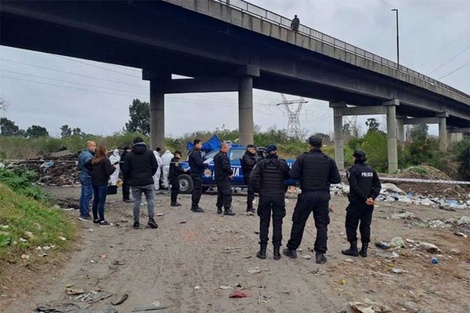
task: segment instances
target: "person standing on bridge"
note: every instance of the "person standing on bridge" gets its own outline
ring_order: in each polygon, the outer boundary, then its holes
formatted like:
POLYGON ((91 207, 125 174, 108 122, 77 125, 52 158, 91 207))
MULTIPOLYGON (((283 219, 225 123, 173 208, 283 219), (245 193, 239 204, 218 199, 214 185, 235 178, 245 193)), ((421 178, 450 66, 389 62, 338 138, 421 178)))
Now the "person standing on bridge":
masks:
POLYGON ((79 220, 84 221, 90 221, 91 219, 89 212, 89 208, 90 202, 93 196, 93 191, 91 173, 90 169, 85 166, 94 156, 96 148, 96 143, 93 141, 87 141, 86 145, 86 149, 81 152, 78 158, 78 166, 80 170, 81 195, 79 201, 80 215, 79 220))
POLYGON ((142 193, 144 193, 147 202, 148 220, 148 225, 152 228, 159 228, 154 219, 154 189, 152 176, 155 175, 158 168, 158 163, 152 151, 147 149, 147 146, 141 137, 137 137, 133 139, 134 144, 131 152, 126 155, 123 171, 129 178, 129 182, 134 200, 133 214, 134 220, 133 229, 140 229, 140 208, 142 193))
POLYGON ((316 253, 316 263, 319 264, 325 263, 327 259, 324 255, 327 250, 327 232, 330 221, 329 214, 330 184, 337 184, 341 182, 341 178, 337 167, 335 161, 321 151, 322 143, 321 137, 315 136, 310 136, 309 141, 311 151, 303 154, 297 158, 289 173, 291 178, 298 179, 302 193, 298 195, 298 199, 293 213, 292 220, 293 221, 290 240, 288 241, 287 248, 283 250, 283 254, 291 258, 297 258, 296 249, 300 246, 306 222, 312 210, 317 232, 316 240, 314 246, 316 253))
POLYGON ((365 151, 359 150, 355 150, 353 156, 355 159, 354 164, 347 172, 347 176, 350 186, 350 192, 348 196, 349 204, 346 210, 347 212, 345 225, 346 229, 347 239, 350 244, 350 248, 341 252, 345 255, 352 256, 358 256, 359 254, 363 257, 367 257, 368 246, 370 242, 370 228, 375 201, 375 198, 379 195, 381 188, 381 184, 377 174, 373 168, 365 163, 367 159, 365 151), (361 235, 362 246, 360 251, 358 251, 357 242, 357 229, 360 221, 360 226, 359 228, 361 235))
POLYGON ((277 147, 274 145, 269 145, 266 150, 267 154, 267 158, 260 161, 255 165, 249 179, 252 186, 253 190, 259 192, 260 198, 259 197, 258 215, 260 218, 260 249, 256 256, 261 259, 266 259, 266 252, 268 241, 269 228, 272 212, 273 226, 273 235, 272 240, 274 249, 273 250, 274 259, 278 261, 281 257, 280 250, 282 239, 282 227, 283 219, 286 215, 285 204, 285 188, 284 181, 289 178, 289 168, 286 162, 278 157, 277 152, 277 147))
POLYGON ((217 186, 217 214, 222 214, 229 216, 235 215, 231 208, 232 200, 232 191, 230 181, 232 179, 233 175, 229 158, 227 155, 230 146, 226 143, 222 143, 220 150, 214 157, 215 174, 215 178, 217 186), (224 207, 224 212, 222 212, 222 207, 224 207))
POLYGON ((300 21, 296 14, 295 16, 291 23, 291 28, 294 32, 298 32, 300 23, 300 21))
POLYGON ((192 202, 191 211, 197 213, 204 213, 204 209, 199 206, 200 199, 202 194, 202 176, 204 169, 210 166, 204 162, 201 154, 202 142, 200 139, 195 139, 193 143, 194 145, 193 149, 190 151, 189 156, 188 162, 190 167, 190 171, 193 184, 192 197, 192 202))
POLYGON ((251 185, 249 180, 251 172, 257 161, 256 156, 256 148, 253 144, 248 144, 246 150, 246 151, 241 160, 241 165, 245 184, 248 186, 247 204, 247 208, 246 210, 248 214, 254 214, 253 201, 255 197, 252 185, 251 185))

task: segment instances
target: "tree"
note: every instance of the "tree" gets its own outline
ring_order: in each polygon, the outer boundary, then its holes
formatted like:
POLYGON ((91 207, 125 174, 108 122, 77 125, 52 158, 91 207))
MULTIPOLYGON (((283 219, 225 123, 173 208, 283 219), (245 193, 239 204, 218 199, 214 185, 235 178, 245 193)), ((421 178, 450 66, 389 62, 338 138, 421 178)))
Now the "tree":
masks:
POLYGON ((71 131, 73 136, 78 136, 82 137, 82 138, 86 136, 85 132, 81 131, 81 129, 77 127, 78 128, 73 128, 71 131))
POLYGON ((46 128, 38 125, 33 125, 27 129, 26 134, 27 137, 32 138, 45 137, 49 136, 48 132, 46 128))
POLYGON ((0 111, 6 111, 6 110, 8 106, 7 101, 0 97, 0 111))
POLYGON ((130 120, 125 125, 127 132, 139 132, 145 135, 150 135, 150 104, 147 102, 143 102, 138 99, 134 99, 132 104, 129 108, 129 114, 130 120))
POLYGON ((320 137, 322 139, 322 143, 332 142, 331 141, 331 139, 329 135, 324 133, 316 133, 314 136, 320 137))
POLYGON ((412 141, 423 140, 427 138, 429 126, 426 124, 421 124, 419 125, 415 125, 411 128, 410 133, 411 142, 412 141))
POLYGON ((61 137, 63 138, 68 137, 72 135, 72 130, 69 126, 65 124, 66 125, 61 126, 60 131, 61 129, 61 137))
POLYGON ((5 136, 23 136, 25 135, 25 131, 20 129, 14 122, 6 118, 0 118, 0 135, 5 136))
POLYGON ((375 132, 379 131, 380 123, 374 118, 368 118, 365 124, 368 128, 368 132, 375 132))

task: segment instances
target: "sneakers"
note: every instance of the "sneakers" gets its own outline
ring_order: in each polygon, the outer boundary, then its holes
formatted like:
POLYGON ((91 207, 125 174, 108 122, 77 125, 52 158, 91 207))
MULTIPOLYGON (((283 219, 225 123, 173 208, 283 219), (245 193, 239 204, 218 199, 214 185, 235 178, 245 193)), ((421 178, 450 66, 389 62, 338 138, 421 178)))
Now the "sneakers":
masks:
POLYGON ((105 221, 99 221, 99 226, 102 227, 111 227, 112 225, 112 224, 104 220, 105 221))
POLYGON ((98 224, 100 223, 100 220, 98 219, 93 219, 93 223, 98 224))
POLYGON ((170 206, 173 207, 177 207, 181 206, 181 204, 177 202, 173 202, 173 204, 172 202, 170 206))
POLYGON ((292 259, 296 259, 297 257, 297 255, 296 250, 291 249, 287 248, 283 250, 283 254, 288 257, 292 259))
POLYGON ((130 199, 123 199, 123 202, 128 203, 133 203, 134 201, 130 199))
POLYGON ((91 217, 89 216, 81 216, 78 218, 80 221, 87 222, 91 221, 91 217))
POLYGON ((196 208, 191 208, 191 211, 197 213, 203 213, 205 212, 204 209, 200 208, 202 207, 198 207, 196 208))
POLYGON ((148 225, 150 227, 156 229, 154 228, 158 228, 158 226, 154 219, 153 218, 149 218, 148 225))
POLYGON ((139 229, 140 227, 140 223, 137 221, 135 221, 133 225, 134 230, 135 229, 139 229))

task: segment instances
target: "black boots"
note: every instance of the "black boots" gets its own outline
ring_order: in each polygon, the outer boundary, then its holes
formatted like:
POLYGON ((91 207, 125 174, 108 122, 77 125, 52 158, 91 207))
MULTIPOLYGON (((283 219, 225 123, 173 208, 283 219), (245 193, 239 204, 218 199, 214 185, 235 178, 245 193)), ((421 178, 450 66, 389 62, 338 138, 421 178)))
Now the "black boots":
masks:
MULTIPOLYGON (((355 256, 356 258, 359 254, 357 246, 357 242, 350 242, 350 248, 346 250, 342 250, 342 254, 350 256, 355 256)), ((366 255, 367 253, 367 247, 366 249, 366 255)))
POLYGON ((279 260, 281 257, 280 251, 280 247, 278 246, 274 246, 273 252, 273 256, 274 260, 279 260))
POLYGON ((283 250, 283 254, 288 257, 292 259, 296 259, 297 257, 297 255, 296 250, 287 248, 283 250))
POLYGON ((169 205, 173 207, 177 207, 181 206, 181 204, 177 202, 171 202, 171 205, 169 205))
POLYGON ((261 244, 260 245, 260 249, 256 255, 258 258, 262 259, 266 259, 267 256, 266 255, 267 245, 261 244))
POLYGON ((325 253, 317 252, 316 253, 316 263, 318 264, 322 264, 326 263, 327 259, 324 254, 325 253))
POLYGON ((363 243, 362 246, 361 251, 360 249, 359 254, 363 257, 367 257, 368 245, 368 243, 363 243))
POLYGON ((232 210, 231 208, 225 208, 224 212, 224 216, 234 216, 235 214, 232 210))

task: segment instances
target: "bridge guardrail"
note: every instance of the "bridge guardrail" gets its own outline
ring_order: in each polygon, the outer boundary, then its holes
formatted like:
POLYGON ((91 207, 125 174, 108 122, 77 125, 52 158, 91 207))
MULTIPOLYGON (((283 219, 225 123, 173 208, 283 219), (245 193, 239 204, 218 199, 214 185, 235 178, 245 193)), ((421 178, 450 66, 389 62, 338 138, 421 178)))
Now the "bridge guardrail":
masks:
MULTIPOLYGON (((468 98, 467 94, 461 91, 425 75, 404 66, 392 61, 340 40, 311 28, 300 24, 298 32, 309 37, 334 47, 364 58, 373 62, 390 68, 417 78, 430 84, 436 86, 438 86, 452 93, 468 98)), ((291 30, 291 20, 278 14, 255 5, 243 0, 213 0, 260 18, 267 21, 277 24, 282 27, 291 30)))

